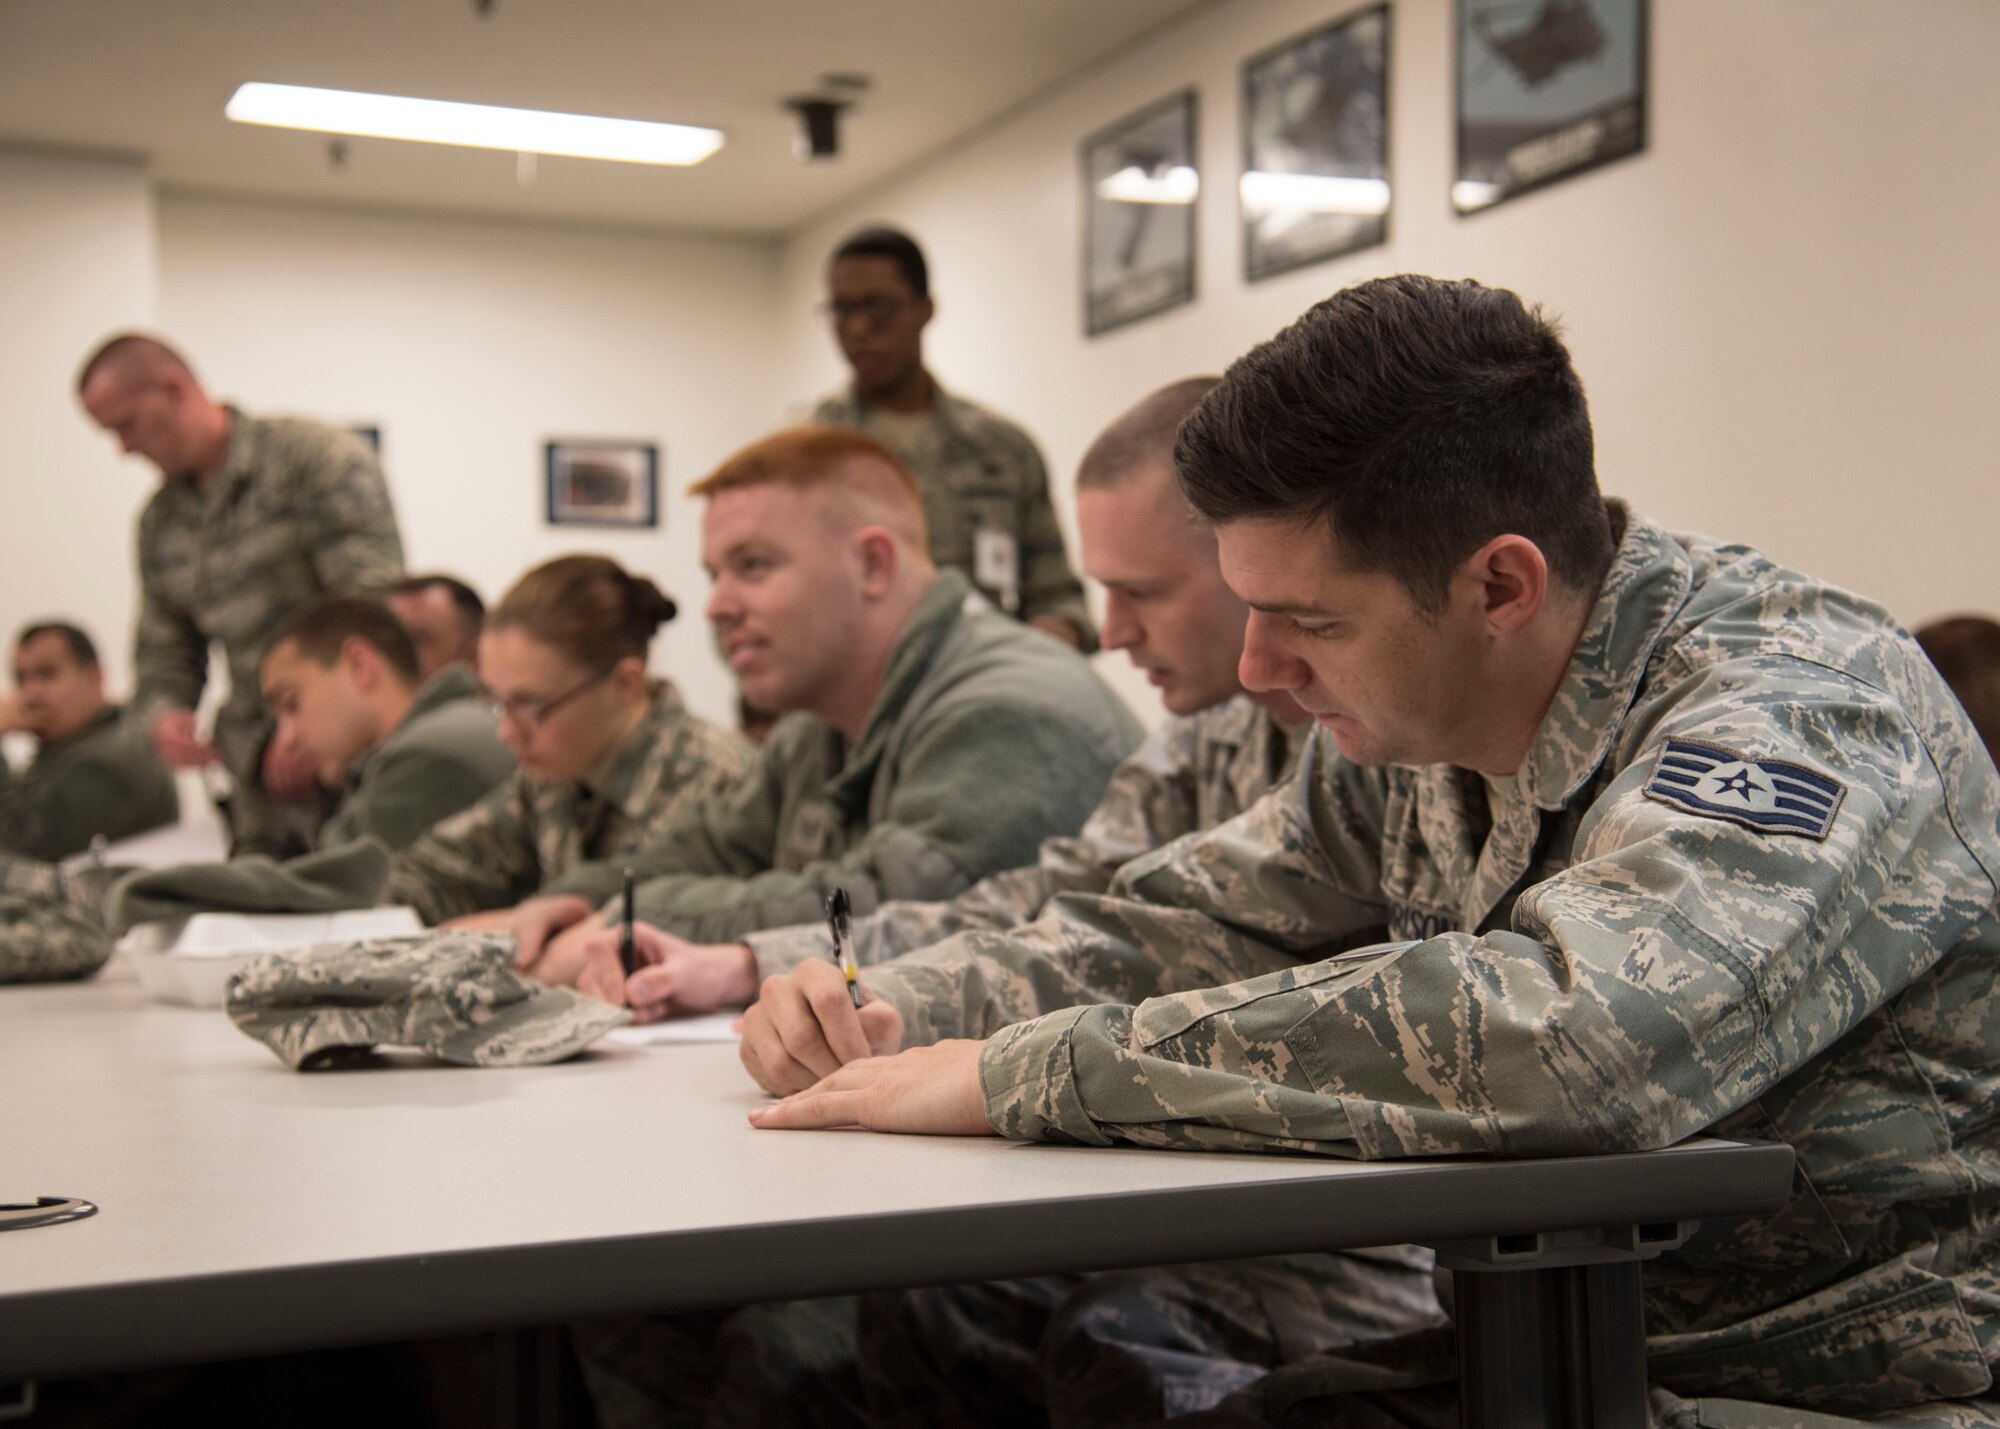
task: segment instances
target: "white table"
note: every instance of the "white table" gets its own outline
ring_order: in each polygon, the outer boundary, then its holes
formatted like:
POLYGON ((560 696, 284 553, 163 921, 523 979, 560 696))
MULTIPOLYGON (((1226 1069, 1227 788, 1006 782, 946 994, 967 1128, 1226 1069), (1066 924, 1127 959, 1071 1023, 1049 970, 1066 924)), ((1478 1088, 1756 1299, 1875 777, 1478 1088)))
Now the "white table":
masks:
POLYGON ((1769 1213, 1790 1194, 1790 1149, 1703 1141, 1663 1152, 1572 1160, 1369 1164, 1305 1158, 1025 1146, 995 1141, 753 1131, 743 1115, 760 1100, 726 1045, 600 1048, 565 1066, 525 1070, 453 1069, 405 1053, 379 1068, 299 1075, 215 1014, 151 1005, 117 962, 92 983, 0 991, 0 1202, 78 1196, 102 1208, 91 1218, 0 1234, 0 1382, 649 1310, 673 1310, 915 1284, 1412 1241, 1437 1244, 1460 1271, 1490 1263, 1500 1274, 1459 1276, 1465 1370, 1499 1395, 1481 1422, 1532 1423, 1535 1350, 1521 1335, 1572 1333, 1566 1313, 1613 1326, 1591 1352, 1617 1361, 1577 1392, 1629 1404, 1641 1373, 1636 1260, 1676 1242, 1699 1219, 1769 1213))
POLYGON ((64 862, 65 869, 84 867, 99 862, 107 866, 151 869, 191 863, 217 862, 228 858, 228 833, 211 807, 205 805, 196 811, 185 811, 181 822, 109 844, 99 854, 81 853, 64 862))

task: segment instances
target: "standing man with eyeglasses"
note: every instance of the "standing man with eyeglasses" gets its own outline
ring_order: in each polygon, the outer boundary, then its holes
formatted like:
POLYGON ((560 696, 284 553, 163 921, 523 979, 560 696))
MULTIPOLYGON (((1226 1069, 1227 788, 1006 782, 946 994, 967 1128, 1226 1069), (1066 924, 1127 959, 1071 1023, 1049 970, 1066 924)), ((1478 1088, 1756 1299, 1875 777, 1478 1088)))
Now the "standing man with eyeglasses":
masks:
POLYGON ((870 228, 850 236, 835 252, 828 268, 828 298, 824 308, 854 380, 848 390, 819 403, 812 421, 862 430, 887 445, 917 477, 930 535, 930 554, 938 566, 960 569, 997 608, 1086 651, 1096 649, 1096 636, 1051 503, 1045 464, 1032 438, 1017 425, 943 389, 923 365, 922 333, 935 314, 925 257, 913 238, 892 228, 870 228))

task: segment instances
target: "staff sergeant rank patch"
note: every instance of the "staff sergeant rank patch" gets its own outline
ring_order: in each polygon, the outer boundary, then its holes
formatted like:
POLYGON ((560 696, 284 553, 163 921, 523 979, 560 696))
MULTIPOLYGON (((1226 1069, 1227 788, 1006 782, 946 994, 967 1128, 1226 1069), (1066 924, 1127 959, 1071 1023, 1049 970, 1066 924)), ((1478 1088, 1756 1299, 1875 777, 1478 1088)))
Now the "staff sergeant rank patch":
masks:
POLYGON ((1720 746, 1670 738, 1662 750, 1654 772, 1643 792, 1648 796, 1699 815, 1736 822, 1761 833, 1792 833, 1825 840, 1846 792, 1843 784, 1801 765, 1779 760, 1753 760, 1720 746))

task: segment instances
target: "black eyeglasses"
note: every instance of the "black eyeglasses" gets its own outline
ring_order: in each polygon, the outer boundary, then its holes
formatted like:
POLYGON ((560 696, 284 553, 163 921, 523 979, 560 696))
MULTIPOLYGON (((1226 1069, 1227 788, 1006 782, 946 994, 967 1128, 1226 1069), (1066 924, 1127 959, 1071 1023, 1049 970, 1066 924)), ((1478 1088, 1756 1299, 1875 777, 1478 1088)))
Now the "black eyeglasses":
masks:
POLYGON ((851 300, 827 300, 818 305, 817 312, 822 318, 830 320, 836 328, 856 319, 865 326, 872 328, 880 327, 903 310, 913 305, 913 300, 894 297, 871 297, 851 300))
POLYGON ((524 730, 533 733, 557 711, 589 689, 607 679, 618 668, 615 661, 562 694, 541 700, 520 696, 502 698, 489 689, 481 689, 481 698, 503 719, 511 719, 524 730))

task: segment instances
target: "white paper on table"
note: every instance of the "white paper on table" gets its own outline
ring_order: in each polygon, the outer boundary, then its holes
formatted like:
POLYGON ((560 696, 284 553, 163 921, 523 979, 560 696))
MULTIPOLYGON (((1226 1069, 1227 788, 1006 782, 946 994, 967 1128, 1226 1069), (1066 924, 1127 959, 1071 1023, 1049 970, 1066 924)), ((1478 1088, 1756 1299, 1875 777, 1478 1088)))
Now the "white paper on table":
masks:
POLYGON ((632 1046, 701 1043, 733 1043, 741 1040, 732 1025, 744 1015, 740 1009, 682 1018, 674 1018, 641 1026, 630 1026, 616 1029, 607 1034, 605 1040, 632 1046))
POLYGON ((287 951, 328 943, 380 938, 419 936, 426 930, 413 909, 402 907, 344 910, 328 914, 250 914, 206 912, 191 916, 168 951, 179 957, 225 957, 254 952, 287 951))

